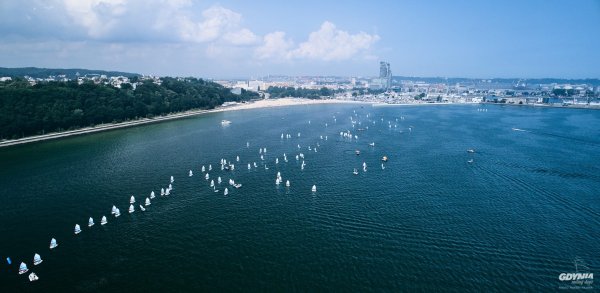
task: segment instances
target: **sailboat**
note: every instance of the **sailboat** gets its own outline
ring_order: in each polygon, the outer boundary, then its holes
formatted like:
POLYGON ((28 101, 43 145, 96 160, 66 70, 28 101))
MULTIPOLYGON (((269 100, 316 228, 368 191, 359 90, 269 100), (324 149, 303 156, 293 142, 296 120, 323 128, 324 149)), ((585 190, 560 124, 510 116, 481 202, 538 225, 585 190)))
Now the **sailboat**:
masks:
POLYGON ((359 173, 357 169, 355 167, 353 173, 354 175, 358 175, 359 173))
POLYGON ((173 183, 174 181, 174 177, 172 176, 170 176, 170 183, 173 183))
POLYGON ((201 169, 202 172, 205 172, 205 166, 203 165, 201 169))
POLYGON ((236 156, 236 162, 239 162, 240 161, 239 156, 236 156))
POLYGON ((466 162, 470 163, 473 163, 473 159, 471 159, 466 162))
POLYGON ((135 210, 133 205, 131 204, 128 211, 129 213, 133 213, 134 211, 135 210))
POLYGON ((31 272, 28 277, 30 281, 31 282, 36 281, 40 278, 33 272, 31 272))
POLYGON ((90 217, 88 223, 88 227, 91 227, 95 224, 92 217, 90 217))
POLYGON ((165 191, 164 188, 161 188, 161 196, 164 196, 165 195, 165 191))
POLYGON ((81 231, 81 229, 79 225, 77 224, 76 224, 74 229, 74 233, 77 234, 79 234, 81 231))
POLYGON ((221 184, 222 181, 220 176, 216 179, 218 179, 218 184, 221 184))
POLYGON ((133 195, 130 197, 130 204, 131 204, 135 203, 135 199, 133 195))
POLYGON ((23 274, 27 272, 28 270, 28 269, 25 263, 23 261, 20 265, 19 270, 19 274, 23 274))
POLYGON ((228 188, 225 188, 224 192, 224 196, 227 196, 228 194, 228 188))
POLYGON ((107 220, 106 216, 102 216, 101 221, 101 225, 103 225, 107 224, 107 220))
POLYGON ((257 164, 258 163, 254 162, 253 163, 254 168, 257 168, 257 164))
POLYGON ((278 164, 279 162, 278 158, 277 157, 275 163, 278 164))
POLYGON ((172 184, 169 184, 168 189, 169 191, 173 189, 172 184))
POLYGON ((155 194, 153 190, 150 195, 150 199, 154 199, 155 198, 155 194))
POLYGON ((251 164, 249 162, 247 166, 248 170, 252 169, 251 168, 251 164))
POLYGON ((215 185, 214 180, 211 180, 210 185, 210 187, 214 187, 215 185))
POLYGON ((38 265, 42 263, 44 261, 41 258, 41 256, 39 254, 35 253, 34 256, 33 264, 36 265, 38 265))
POLYGON ((120 210, 117 208, 115 212, 115 217, 119 217, 120 215, 120 210))
POLYGON ((311 190, 312 192, 316 192, 317 190, 316 185, 313 185, 311 190))
POLYGON ((385 168, 384 164, 382 162, 381 167, 383 171, 385 168))
POLYGON ((145 206, 147 206, 151 205, 151 202, 149 198, 146 198, 145 202, 145 206))
POLYGON ((209 173, 206 173, 205 178, 205 180, 208 180, 209 178, 209 173))
POLYGON ((193 175, 193 174, 192 170, 189 170, 189 177, 192 177, 193 175))
POLYGON ((267 165, 265 164, 264 166, 266 171, 267 170, 269 169, 267 165))
POLYGON ((286 185, 285 183, 286 187, 290 187, 290 181, 288 180, 286 180, 286 185))
POLYGON ((165 192, 165 196, 171 195, 170 194, 170 189, 166 189, 165 192))
POLYGON ((52 238, 50 242, 50 244, 49 248, 52 249, 56 248, 58 246, 57 242, 55 238, 52 238))
POLYGON ((115 205, 113 205, 111 210, 111 214, 115 214, 117 209, 115 205))
POLYGON ((141 211, 145 211, 146 209, 145 210, 144 206, 140 205, 139 206, 141 210, 141 211))
POLYGON ((210 164, 209 163, 208 171, 211 171, 212 169, 212 165, 210 164))

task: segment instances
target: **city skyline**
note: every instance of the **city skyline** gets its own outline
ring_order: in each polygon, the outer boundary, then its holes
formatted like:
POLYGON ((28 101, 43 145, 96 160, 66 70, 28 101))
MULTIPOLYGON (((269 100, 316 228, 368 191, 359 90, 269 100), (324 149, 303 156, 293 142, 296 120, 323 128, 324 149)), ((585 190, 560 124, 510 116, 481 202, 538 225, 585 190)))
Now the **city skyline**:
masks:
POLYGON ((104 0, 64 1, 5 1, 0 4, 0 67, 84 68, 133 72, 145 74, 215 78, 242 78, 270 75, 320 75, 377 76, 377 62, 384 61, 391 63, 395 76, 427 76, 485 78, 599 78, 600 73, 599 39, 594 36, 600 20, 600 1, 559 2, 448 3, 433 1, 423 3, 382 1, 374 3, 356 2, 345 3, 305 1, 282 5, 273 1, 250 3, 235 1, 205 2, 183 0, 146 3, 142 1, 104 0))

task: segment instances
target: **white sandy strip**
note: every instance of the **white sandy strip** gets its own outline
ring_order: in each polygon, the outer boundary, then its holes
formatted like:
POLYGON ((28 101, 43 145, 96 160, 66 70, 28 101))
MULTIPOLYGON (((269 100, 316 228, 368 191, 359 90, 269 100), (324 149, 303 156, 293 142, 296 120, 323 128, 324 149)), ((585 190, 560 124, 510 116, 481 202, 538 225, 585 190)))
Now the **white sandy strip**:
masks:
POLYGON ((35 142, 97 132, 140 125, 182 118, 202 114, 227 111, 254 109, 274 107, 301 105, 326 104, 339 103, 363 103, 359 102, 340 100, 319 100, 288 98, 281 98, 283 99, 263 100, 245 103, 241 103, 226 107, 220 107, 210 110, 196 110, 156 117, 150 119, 146 118, 114 124, 106 124, 74 130, 27 137, 19 139, 0 141, 0 147, 3 147, 15 145, 35 142))

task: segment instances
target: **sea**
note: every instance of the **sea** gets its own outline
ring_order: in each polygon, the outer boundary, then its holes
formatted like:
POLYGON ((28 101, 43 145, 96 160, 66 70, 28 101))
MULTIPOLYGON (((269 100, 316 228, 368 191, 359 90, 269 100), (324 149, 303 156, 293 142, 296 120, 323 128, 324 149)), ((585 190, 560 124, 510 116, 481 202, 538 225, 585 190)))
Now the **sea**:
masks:
POLYGON ((600 273, 600 110, 483 105, 374 106, 367 103, 293 106, 212 113, 179 120, 10 147, 0 148, 0 292, 326 292, 546 292, 572 288, 598 290, 600 284, 588 278, 578 283, 558 277, 564 273, 600 273), (157 194, 143 212, 139 207, 153 191, 157 194), (160 196, 160 190, 168 187, 171 175, 174 179, 169 196, 160 196), (30 272, 19 276, 19 263, 26 262, 30 272), (130 196, 135 196, 135 213, 128 213, 130 196), (122 211, 119 218, 110 215, 113 204, 122 211), (41 255, 43 264, 32 264, 35 252, 41 255), (34 271, 40 279, 31 283, 26 276, 34 271), (50 238, 56 238, 59 247, 49 250, 50 238), (275 183, 278 173, 290 186, 275 183), (82 233, 74 235, 74 224, 81 225, 82 233), (109 219, 107 225, 99 225, 103 214, 109 219), (221 161, 234 168, 221 170, 221 161), (88 217, 94 218, 95 226, 88 227, 88 217), (241 188, 227 184, 232 178, 241 188))

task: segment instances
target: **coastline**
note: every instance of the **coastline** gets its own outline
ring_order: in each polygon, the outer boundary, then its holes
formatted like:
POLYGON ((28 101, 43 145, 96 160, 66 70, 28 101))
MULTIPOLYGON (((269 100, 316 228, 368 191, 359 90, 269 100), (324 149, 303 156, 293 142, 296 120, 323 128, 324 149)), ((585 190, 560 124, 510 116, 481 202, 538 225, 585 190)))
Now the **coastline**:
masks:
POLYGON ((365 102, 338 100, 316 100, 296 98, 281 98, 270 100, 261 100, 243 103, 239 103, 231 106, 219 107, 208 110, 193 110, 151 118, 142 118, 137 120, 122 122, 114 124, 104 124, 92 127, 87 127, 79 129, 45 134, 26 137, 18 139, 0 141, 0 148, 5 147, 68 137, 73 136, 89 134, 93 133, 154 123, 184 118, 199 115, 211 113, 230 111, 245 110, 277 107, 303 105, 352 103, 363 104, 373 104, 365 102))

